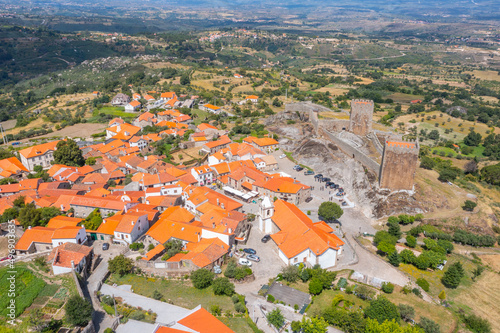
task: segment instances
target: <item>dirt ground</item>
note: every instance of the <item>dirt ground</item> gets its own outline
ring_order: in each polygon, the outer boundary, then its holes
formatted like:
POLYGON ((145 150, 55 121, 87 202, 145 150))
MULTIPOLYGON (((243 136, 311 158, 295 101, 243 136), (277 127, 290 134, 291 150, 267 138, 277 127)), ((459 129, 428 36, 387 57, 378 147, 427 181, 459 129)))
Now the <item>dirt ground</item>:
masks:
POLYGON ((461 303, 474 310, 473 312, 477 315, 486 319, 491 323, 492 332, 496 333, 500 333, 500 302, 498 301, 500 298, 500 275, 492 272, 485 272, 473 285, 453 300, 457 303, 461 303))
POLYGON ((8 253, 8 242, 6 237, 0 237, 0 258, 5 257, 8 253))
MULTIPOLYGON (((58 131, 55 131, 51 133, 37 137, 35 138, 53 137, 57 136, 62 138, 66 137, 79 138, 83 139, 88 138, 92 135, 103 131, 107 127, 106 124, 88 123, 80 123, 72 126, 68 126, 58 131)), ((25 139, 20 141, 26 141, 30 139, 25 139)))

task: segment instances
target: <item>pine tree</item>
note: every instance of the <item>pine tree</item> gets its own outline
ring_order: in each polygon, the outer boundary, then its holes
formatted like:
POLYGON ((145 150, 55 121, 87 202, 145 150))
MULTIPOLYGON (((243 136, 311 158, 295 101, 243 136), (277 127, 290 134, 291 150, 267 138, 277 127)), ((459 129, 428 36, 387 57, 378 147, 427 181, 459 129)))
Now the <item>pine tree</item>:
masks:
POLYGON ((451 288, 457 288, 460 283, 461 280, 465 273, 463 268, 460 262, 457 262, 452 265, 444 274, 443 279, 442 277, 442 282, 446 287, 451 288))
POLYGON ((388 257, 389 263, 391 263, 393 266, 398 267, 401 261, 401 259, 397 251, 393 251, 395 252, 390 253, 388 257))

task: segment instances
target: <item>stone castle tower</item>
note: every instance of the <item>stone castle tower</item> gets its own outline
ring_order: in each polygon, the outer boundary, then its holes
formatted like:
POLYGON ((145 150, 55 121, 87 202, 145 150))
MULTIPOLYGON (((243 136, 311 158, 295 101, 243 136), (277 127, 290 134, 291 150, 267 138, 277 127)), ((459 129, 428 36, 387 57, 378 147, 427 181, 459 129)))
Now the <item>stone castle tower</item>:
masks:
POLYGON ((414 178, 418 162, 419 149, 419 145, 418 141, 405 141, 400 137, 394 138, 387 138, 385 142, 380 173, 380 188, 395 190, 413 190, 414 178))
POLYGON ((351 100, 351 109, 349 123, 349 131, 357 135, 361 136, 365 136, 372 131, 372 120, 374 108, 374 102, 370 100, 351 100))

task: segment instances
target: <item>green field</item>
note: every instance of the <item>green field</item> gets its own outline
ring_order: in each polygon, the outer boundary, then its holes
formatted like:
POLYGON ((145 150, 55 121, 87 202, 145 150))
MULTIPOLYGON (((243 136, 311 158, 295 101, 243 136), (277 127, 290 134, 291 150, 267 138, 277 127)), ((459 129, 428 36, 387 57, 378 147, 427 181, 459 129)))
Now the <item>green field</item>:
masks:
POLYGON ((15 316, 17 317, 24 312, 25 309, 30 306, 47 284, 40 278, 36 277, 32 271, 24 267, 17 267, 11 271, 16 272, 11 274, 9 268, 4 268, 0 270, 0 281, 3 281, 0 285, 0 316, 5 317, 10 312, 7 308, 12 298, 15 300, 15 316), (7 279, 12 276, 16 277, 13 283, 15 296, 8 295, 11 293, 11 283, 7 279))
POLYGON ((129 113, 124 111, 124 107, 109 106, 105 106, 98 109, 95 109, 93 115, 94 117, 99 115, 101 113, 107 114, 111 115, 115 117, 120 117, 125 119, 128 118, 132 119, 133 118, 137 117, 140 113, 129 113))
POLYGON ((211 114, 208 112, 197 109, 192 109, 191 114, 192 119, 193 117, 193 122, 197 127, 203 120, 208 119, 208 118, 211 114))
POLYGON ((108 283, 115 283, 119 285, 126 284, 131 285, 135 293, 148 297, 152 297, 154 291, 158 290, 166 301, 171 300, 175 305, 190 309, 200 305, 209 311, 213 305, 219 305, 223 312, 230 311, 234 313, 235 309, 230 297, 226 296, 217 296, 213 294, 212 288, 200 289, 193 288, 190 281, 176 281, 159 278, 148 278, 130 274, 122 277, 115 275, 110 276, 108 283))

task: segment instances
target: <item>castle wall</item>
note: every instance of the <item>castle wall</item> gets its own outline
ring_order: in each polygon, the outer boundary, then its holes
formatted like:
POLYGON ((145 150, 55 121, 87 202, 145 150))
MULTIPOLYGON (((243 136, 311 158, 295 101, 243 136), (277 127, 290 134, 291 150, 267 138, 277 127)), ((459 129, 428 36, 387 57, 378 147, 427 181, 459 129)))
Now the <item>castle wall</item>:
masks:
POLYGON ((349 130, 353 133, 360 136, 365 136, 372 131, 372 119, 373 115, 374 105, 373 101, 367 100, 352 100, 351 104, 350 123, 349 130))
POLYGON ((384 152, 383 157, 380 174, 380 187, 383 188, 393 190, 413 190, 414 178, 418 162, 418 150, 419 152, 418 144, 416 144, 416 148, 390 147, 386 144, 384 148, 384 152))
POLYGON ((334 143, 347 155, 353 158, 359 162, 363 165, 368 169, 373 172, 380 178, 380 165, 372 159, 356 148, 339 138, 334 134, 328 131, 322 129, 322 132, 334 143))
POLYGON ((332 119, 324 120, 326 119, 322 119, 318 121, 320 125, 323 129, 333 132, 340 132, 344 130, 348 130, 349 128, 349 120, 332 119))

